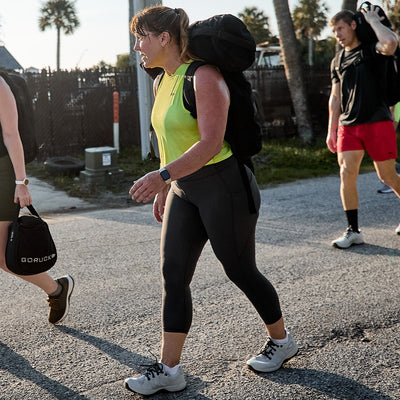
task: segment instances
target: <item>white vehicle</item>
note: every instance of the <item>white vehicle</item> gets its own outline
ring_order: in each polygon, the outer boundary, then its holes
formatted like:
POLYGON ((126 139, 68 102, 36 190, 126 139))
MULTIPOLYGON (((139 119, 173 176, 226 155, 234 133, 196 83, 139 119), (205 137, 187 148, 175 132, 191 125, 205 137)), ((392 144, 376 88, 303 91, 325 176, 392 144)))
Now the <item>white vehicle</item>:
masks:
POLYGON ((260 67, 275 67, 283 65, 281 50, 280 46, 256 46, 255 64, 253 65, 260 67))

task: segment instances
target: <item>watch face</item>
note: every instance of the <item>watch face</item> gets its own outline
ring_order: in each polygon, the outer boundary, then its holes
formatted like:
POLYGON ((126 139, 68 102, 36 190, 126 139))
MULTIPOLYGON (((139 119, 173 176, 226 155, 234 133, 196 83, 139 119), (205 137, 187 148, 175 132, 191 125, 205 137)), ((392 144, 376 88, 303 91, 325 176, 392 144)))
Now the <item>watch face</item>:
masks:
POLYGON ((29 181, 26 177, 23 182, 24 182, 24 185, 28 185, 29 181))
POLYGON ((164 181, 168 180, 169 178, 170 180, 170 175, 168 171, 166 170, 162 170, 160 173, 161 176, 164 181))

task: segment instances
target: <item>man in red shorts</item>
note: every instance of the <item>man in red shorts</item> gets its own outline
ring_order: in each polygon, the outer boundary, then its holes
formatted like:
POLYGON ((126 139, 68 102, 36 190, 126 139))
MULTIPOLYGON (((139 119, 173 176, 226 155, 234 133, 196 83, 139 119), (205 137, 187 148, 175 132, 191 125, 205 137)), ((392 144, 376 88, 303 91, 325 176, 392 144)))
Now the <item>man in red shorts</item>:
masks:
MULTIPOLYGON (((398 44, 398 37, 394 32, 382 24, 376 8, 372 6, 370 10, 361 10, 378 38, 375 43, 361 43, 356 34, 356 24, 351 11, 344 10, 336 14, 329 23, 337 41, 344 49, 339 61, 333 59, 331 65, 332 87, 329 102, 329 121, 326 142, 329 149, 337 154, 341 180, 340 191, 341 199, 348 223, 348 227, 343 236, 333 241, 332 246, 342 249, 347 248, 354 244, 364 244, 363 236, 358 227, 358 202, 357 181, 360 165, 366 151, 372 158, 379 178, 393 189, 400 198, 400 178, 395 171, 395 160, 397 156, 396 135, 391 118, 391 113, 384 100, 383 87, 387 57, 393 54, 398 44)), ((396 231, 400 230, 400 224, 396 231)))

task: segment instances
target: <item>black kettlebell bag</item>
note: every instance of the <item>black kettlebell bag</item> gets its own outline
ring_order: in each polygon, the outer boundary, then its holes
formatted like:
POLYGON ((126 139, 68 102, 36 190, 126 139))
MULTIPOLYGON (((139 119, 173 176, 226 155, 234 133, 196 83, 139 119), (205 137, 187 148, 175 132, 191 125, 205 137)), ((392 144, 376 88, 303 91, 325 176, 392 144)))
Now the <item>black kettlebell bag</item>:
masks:
POLYGON ((8 232, 8 239, 6 249, 6 264, 9 270, 18 275, 32 275, 47 271, 55 265, 57 258, 57 251, 47 223, 42 219, 31 204, 28 208, 31 214, 19 216, 20 210, 18 206, 16 217, 10 226, 8 232))

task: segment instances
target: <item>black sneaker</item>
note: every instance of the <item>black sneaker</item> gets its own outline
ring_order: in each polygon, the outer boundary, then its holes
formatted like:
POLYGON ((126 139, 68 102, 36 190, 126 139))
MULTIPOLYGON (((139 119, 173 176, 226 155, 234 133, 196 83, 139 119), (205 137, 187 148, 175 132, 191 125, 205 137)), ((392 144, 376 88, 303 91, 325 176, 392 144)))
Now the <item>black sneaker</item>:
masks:
POLYGON ((62 290, 60 295, 56 297, 48 296, 48 300, 50 309, 48 315, 48 319, 50 323, 55 324, 63 321, 69 312, 70 300, 71 295, 74 288, 74 279, 68 275, 57 279, 57 282, 62 286, 62 290))

